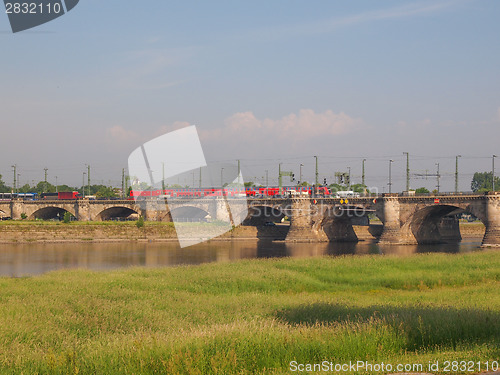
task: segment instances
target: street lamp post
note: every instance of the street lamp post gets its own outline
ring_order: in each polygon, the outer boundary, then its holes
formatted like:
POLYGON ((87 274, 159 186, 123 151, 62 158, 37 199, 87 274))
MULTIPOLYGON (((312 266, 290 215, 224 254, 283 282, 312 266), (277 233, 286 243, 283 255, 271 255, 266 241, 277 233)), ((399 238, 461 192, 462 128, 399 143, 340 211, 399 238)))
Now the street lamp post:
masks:
POLYGON ((223 174, 224 168, 221 168, 221 188, 223 188, 223 174))
POLYGON ((270 171, 266 170, 265 169, 266 175, 266 190, 268 187, 268 172, 270 171))
POLYGON ((455 193, 458 193, 458 158, 462 157, 460 156, 462 155, 458 155, 456 156, 456 160, 455 177, 455 193))
POLYGON ((55 176, 56 186, 56 193, 58 193, 58 178, 59 177, 55 176))
POLYGON ((302 167, 305 165, 301 164, 300 163, 300 167, 299 180, 299 186, 302 182, 302 167))
POLYGON ((389 184, 388 182, 389 188, 389 193, 393 192, 392 191, 392 174, 391 176, 392 168, 392 163, 395 161, 391 159, 390 161, 389 159, 389 184))

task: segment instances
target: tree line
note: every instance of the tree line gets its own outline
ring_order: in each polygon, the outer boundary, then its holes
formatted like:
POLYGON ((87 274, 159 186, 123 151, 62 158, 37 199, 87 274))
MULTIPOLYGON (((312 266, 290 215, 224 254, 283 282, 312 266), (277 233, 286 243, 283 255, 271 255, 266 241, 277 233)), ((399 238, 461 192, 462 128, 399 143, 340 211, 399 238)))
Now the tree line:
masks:
MULTIPOLYGON (((41 181, 34 185, 25 184, 17 189, 17 193, 35 193, 39 194, 46 193, 54 193, 57 191, 62 192, 77 191, 82 192, 82 188, 73 187, 64 184, 56 186, 48 182, 41 181)), ((118 198, 120 193, 119 189, 100 184, 95 185, 90 185, 90 193, 87 186, 85 186, 85 195, 92 195, 98 198, 118 198)), ((0 193, 9 193, 12 191, 12 187, 6 185, 0 174, 0 193)))

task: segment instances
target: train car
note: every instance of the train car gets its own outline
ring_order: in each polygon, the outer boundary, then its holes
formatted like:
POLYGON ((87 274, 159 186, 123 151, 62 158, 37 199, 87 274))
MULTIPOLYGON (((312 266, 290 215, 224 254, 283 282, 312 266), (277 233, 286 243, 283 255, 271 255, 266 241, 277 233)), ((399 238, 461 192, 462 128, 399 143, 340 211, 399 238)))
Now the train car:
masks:
POLYGON ((310 186, 304 187, 291 186, 287 187, 280 187, 248 187, 244 189, 237 187, 213 188, 176 188, 160 190, 131 190, 130 195, 130 199, 142 199, 155 197, 178 198, 187 198, 220 197, 224 196, 231 197, 272 197, 285 195, 294 195, 309 196, 313 195, 315 190, 317 195, 330 196, 331 194, 327 187, 322 187, 314 188, 310 186))
POLYGON ((58 199, 63 200, 71 200, 80 198, 80 193, 76 191, 71 191, 73 192, 58 192, 58 199))
POLYGON ((38 194, 36 193, 18 193, 17 196, 18 199, 28 200, 32 201, 33 200, 37 200, 38 198, 38 194))
POLYGON ((15 198, 17 198, 17 193, 0 193, 0 201, 9 201, 15 198))
POLYGON ((40 199, 51 200, 72 200, 80 198, 80 196, 79 192, 75 191, 71 192, 67 192, 47 193, 42 193, 40 197, 42 198, 40 199))

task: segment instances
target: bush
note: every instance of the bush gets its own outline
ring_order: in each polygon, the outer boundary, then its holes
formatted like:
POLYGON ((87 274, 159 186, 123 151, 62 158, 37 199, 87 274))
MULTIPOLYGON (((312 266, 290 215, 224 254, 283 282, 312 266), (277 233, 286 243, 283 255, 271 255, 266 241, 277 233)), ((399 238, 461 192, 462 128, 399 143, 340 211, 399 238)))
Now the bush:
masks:
POLYGON ((63 218, 63 222, 67 224, 68 222, 69 224, 71 220, 71 216, 72 216, 69 212, 65 212, 63 218))
POLYGON ((427 194, 431 192, 426 188, 424 187, 419 187, 421 188, 417 188, 415 191, 416 194, 427 194))
POLYGON ((22 214, 21 212, 21 219, 23 220, 27 219, 27 214, 23 212, 22 214))
POLYGON ((137 228, 139 228, 139 229, 143 227, 144 227, 144 220, 142 216, 140 216, 136 223, 137 228))

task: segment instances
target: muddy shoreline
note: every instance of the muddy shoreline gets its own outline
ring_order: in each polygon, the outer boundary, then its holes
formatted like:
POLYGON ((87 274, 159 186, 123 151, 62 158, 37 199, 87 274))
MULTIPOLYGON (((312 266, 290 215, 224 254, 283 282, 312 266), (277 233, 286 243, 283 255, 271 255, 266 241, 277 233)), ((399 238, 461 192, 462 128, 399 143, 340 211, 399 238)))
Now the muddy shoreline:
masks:
MULTIPOLYGON (((113 242, 174 242, 178 239, 173 225, 147 224, 142 228, 138 228, 134 225, 121 223, 108 225, 96 224, 63 224, 59 223, 38 225, 12 223, 0 223, 0 243, 4 244, 15 243, 31 243, 35 242, 46 243, 63 243, 96 242, 100 243, 113 242)), ((212 240, 212 241, 255 240, 284 240, 289 227, 285 225, 278 225, 269 227, 240 226, 212 240)), ((484 231, 484 225, 477 223, 460 223, 461 238, 482 238, 484 231)), ((380 231, 381 226, 376 224, 370 227, 366 226, 353 226, 359 240, 374 240, 373 234, 380 231)))

